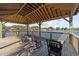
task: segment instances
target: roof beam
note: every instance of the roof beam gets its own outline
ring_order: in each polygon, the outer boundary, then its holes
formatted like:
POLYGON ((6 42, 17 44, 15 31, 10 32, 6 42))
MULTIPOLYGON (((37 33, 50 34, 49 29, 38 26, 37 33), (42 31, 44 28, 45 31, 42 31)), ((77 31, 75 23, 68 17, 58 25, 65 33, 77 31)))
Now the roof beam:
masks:
POLYGON ((79 5, 79 4, 75 4, 71 13, 73 16, 76 10, 79 5))
POLYGON ((71 22, 69 20, 63 17, 63 19, 67 21, 67 22, 71 22))
POLYGON ((23 8, 26 4, 25 2, 16 14, 17 15, 23 8))

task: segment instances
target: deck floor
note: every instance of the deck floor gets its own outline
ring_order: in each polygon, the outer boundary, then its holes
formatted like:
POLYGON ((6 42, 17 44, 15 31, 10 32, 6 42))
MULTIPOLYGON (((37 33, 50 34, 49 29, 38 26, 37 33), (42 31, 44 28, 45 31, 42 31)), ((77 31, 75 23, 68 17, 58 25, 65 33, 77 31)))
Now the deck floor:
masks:
POLYGON ((21 47, 22 46, 19 41, 20 39, 19 38, 15 36, 11 36, 11 37, 0 38, 0 56, 6 56, 11 54, 19 50, 21 47))
POLYGON ((62 56, 77 56, 77 54, 75 50, 74 49, 71 44, 70 45, 68 41, 66 41, 63 46, 62 52, 62 56))
MULTIPOLYGON (((44 41, 42 41, 42 46, 39 48, 34 50, 32 54, 30 55, 33 56, 48 56, 48 54, 47 43, 44 41)), ((27 52, 25 51, 20 55, 23 56, 27 56, 27 52)))
MULTIPOLYGON (((42 38, 42 46, 39 48, 34 50, 32 54, 30 55, 33 56, 48 56, 48 49, 47 45, 46 40, 43 40, 42 38)), ((72 46, 67 42, 69 41, 65 41, 63 45, 62 52, 62 56, 77 56, 76 52, 75 51, 72 46)), ((0 55, 9 55, 19 49, 20 48, 16 48, 21 46, 21 44, 17 43, 15 44, 10 46, 9 46, 3 49, 0 49, 0 55)), ((1 38, 0 41, 1 41, 0 45, 1 43, 0 47, 7 45, 8 45, 8 42, 10 42, 9 45, 11 43, 16 40, 16 41, 19 41, 15 39, 19 39, 15 37, 9 37, 7 41, 7 37, 6 40, 5 38, 3 42, 1 38), (3 45, 3 43, 4 43, 4 44, 3 45)), ((24 52, 20 55, 23 56, 27 56, 27 51, 25 50, 22 51, 24 52)), ((15 55, 16 57, 16 54, 13 54, 13 57, 15 55)))
MULTIPOLYGON (((62 51, 61 54, 62 52, 61 56, 77 56, 76 52, 75 51, 71 45, 67 42, 66 41, 63 45, 62 51)), ((48 56, 48 54, 47 43, 44 41, 42 41, 42 45, 41 48, 37 49, 33 51, 32 56, 48 56)), ((26 56, 26 52, 25 51, 22 55, 21 53, 21 56, 26 56)), ((53 55, 54 57, 54 54, 53 55)))

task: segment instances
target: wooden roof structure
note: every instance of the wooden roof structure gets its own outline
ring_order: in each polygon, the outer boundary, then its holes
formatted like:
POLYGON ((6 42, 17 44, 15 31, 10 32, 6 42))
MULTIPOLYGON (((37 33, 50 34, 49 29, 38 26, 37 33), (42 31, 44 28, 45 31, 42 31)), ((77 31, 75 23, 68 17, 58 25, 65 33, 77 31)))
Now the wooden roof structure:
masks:
POLYGON ((36 23, 43 22, 51 20, 59 19, 65 17, 63 18, 68 17, 69 17, 70 14, 74 15, 75 13, 76 15, 79 10, 79 5, 78 7, 79 4, 71 3, 64 3, 66 4, 62 3, 0 3, 0 21, 12 22, 16 23, 27 24, 31 24, 36 23))

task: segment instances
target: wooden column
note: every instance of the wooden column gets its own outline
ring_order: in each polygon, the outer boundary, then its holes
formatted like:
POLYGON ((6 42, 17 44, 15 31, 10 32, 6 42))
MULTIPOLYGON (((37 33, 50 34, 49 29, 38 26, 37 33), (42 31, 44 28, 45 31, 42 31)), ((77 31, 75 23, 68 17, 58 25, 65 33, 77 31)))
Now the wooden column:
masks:
POLYGON ((0 37, 1 39, 3 35, 2 32, 2 22, 0 22, 0 37))
POLYGON ((37 24, 39 25, 39 38, 37 40, 37 48, 40 48, 41 46, 41 23, 37 24))
MULTIPOLYGON (((70 19, 69 24, 69 33, 73 33, 73 16, 71 14, 69 18, 70 19)), ((69 34, 69 40, 70 38, 69 42, 72 44, 73 41, 72 36, 73 35, 69 34)))
POLYGON ((29 28, 29 24, 27 24, 27 37, 29 34, 28 32, 29 28))
POLYGON ((39 37, 41 40, 41 23, 39 23, 39 37))

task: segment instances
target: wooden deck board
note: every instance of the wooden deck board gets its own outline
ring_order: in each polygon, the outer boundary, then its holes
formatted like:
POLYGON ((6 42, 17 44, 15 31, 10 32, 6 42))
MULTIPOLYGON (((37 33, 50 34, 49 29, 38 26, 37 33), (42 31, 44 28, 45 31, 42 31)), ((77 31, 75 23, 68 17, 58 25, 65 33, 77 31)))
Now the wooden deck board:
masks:
POLYGON ((19 50, 22 46, 21 42, 17 42, 20 40, 19 38, 15 36, 11 36, 11 37, 0 38, 0 56, 4 56, 9 55, 17 51, 19 51, 19 50))
MULTIPOLYGON (((48 56, 48 54, 47 43, 44 41, 42 41, 42 45, 41 48, 35 49, 31 55, 32 56, 48 56)), ((23 56, 27 56, 27 51, 25 51, 20 55, 23 56)))
POLYGON ((62 56, 77 56, 77 54, 72 46, 72 45, 69 44, 69 42, 65 42, 62 49, 62 56))
POLYGON ((38 49, 33 52, 32 56, 48 56, 48 54, 47 43, 44 41, 42 41, 43 45, 42 43, 42 47, 38 49))

